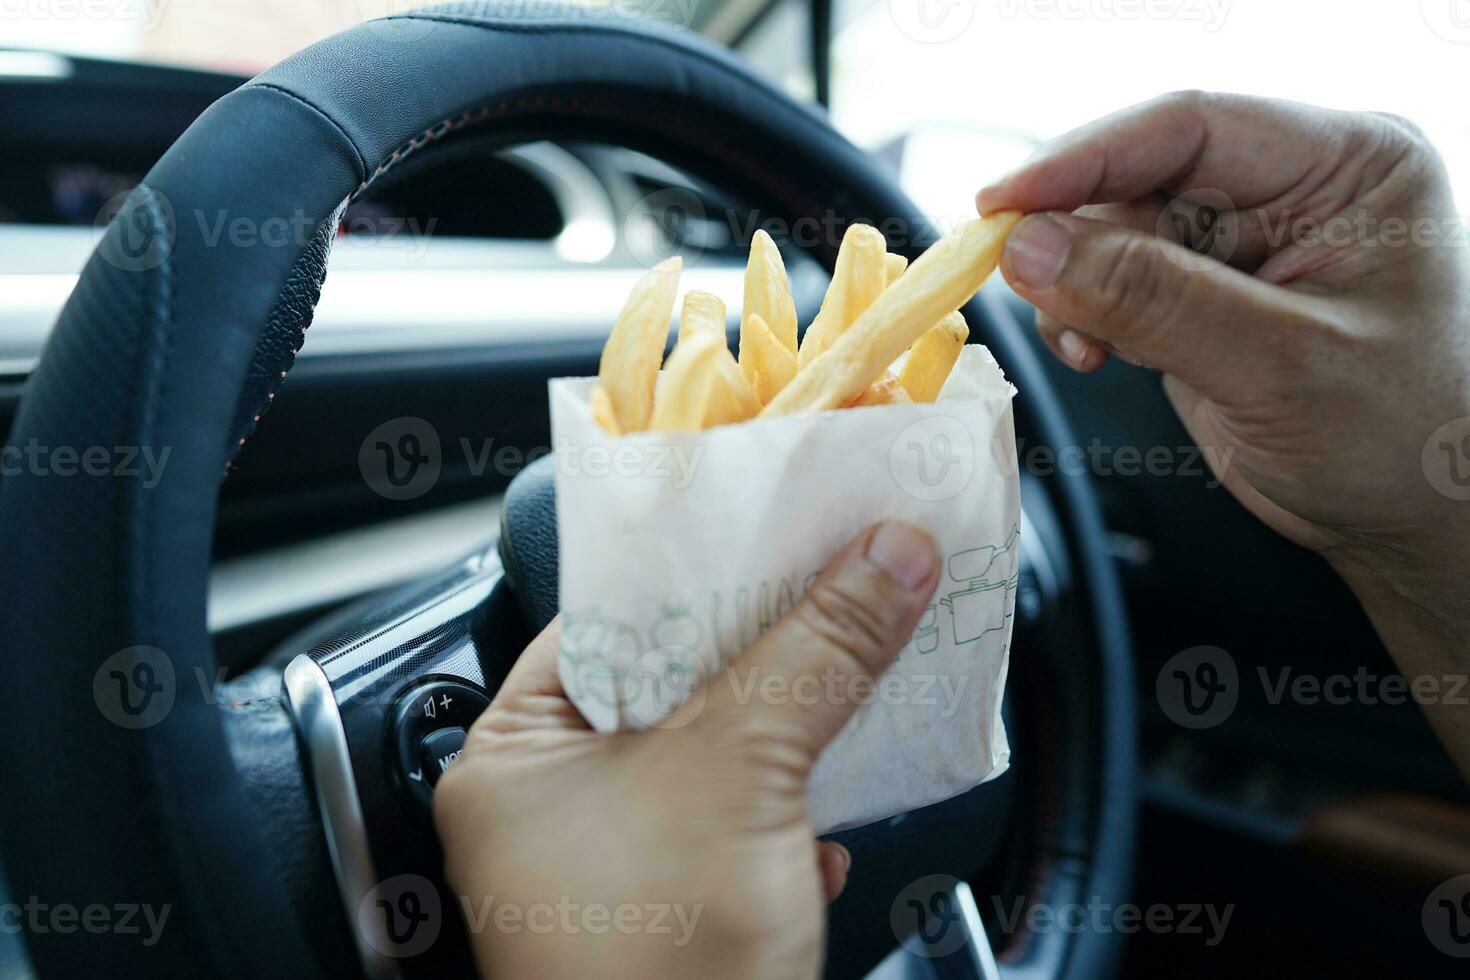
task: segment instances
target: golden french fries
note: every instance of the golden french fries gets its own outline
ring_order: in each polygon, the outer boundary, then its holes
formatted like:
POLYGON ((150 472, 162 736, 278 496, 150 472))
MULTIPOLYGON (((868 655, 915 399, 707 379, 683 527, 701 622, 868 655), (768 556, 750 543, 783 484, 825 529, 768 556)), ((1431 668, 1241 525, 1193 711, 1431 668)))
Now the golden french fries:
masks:
POLYGON ((658 264, 637 282, 605 345, 589 406, 594 421, 613 436, 645 431, 688 431, 799 412, 935 401, 968 340, 968 327, 959 310, 997 266, 1004 242, 1021 215, 1006 211, 965 224, 909 264, 903 256, 887 253, 884 237, 871 226, 851 225, 845 233, 826 298, 798 348, 794 305, 779 251, 766 232, 756 232, 744 278, 738 361, 727 345, 727 313, 724 301, 705 291, 689 290, 680 307, 678 341, 659 372, 682 266, 677 258, 658 264), (889 367, 907 350, 907 356, 897 376, 889 367))
POLYGON ((593 419, 607 434, 616 436, 622 434, 610 399, 605 389, 598 383, 593 388, 589 397, 589 403, 593 419))
POLYGON ((712 294, 701 290, 690 290, 685 296, 680 310, 678 334, 678 341, 682 342, 691 334, 698 331, 710 332, 724 342, 726 336, 727 322, 726 308, 724 302, 712 294))
POLYGON ((741 329, 739 366, 756 397, 762 405, 768 404, 795 376, 797 369, 797 356, 779 340, 759 312, 744 316, 741 329))
POLYGON ((913 400, 901 384, 900 379, 890 371, 886 371, 881 376, 844 407, 861 407, 878 405, 911 404, 913 400))
POLYGON ((923 403, 935 401, 944 383, 957 361, 969 335, 968 326, 962 314, 955 310, 928 330, 913 344, 904 363, 898 380, 913 401, 923 403))
POLYGON ((780 251, 767 233, 758 229, 753 238, 744 279, 742 321, 753 315, 761 316, 777 340, 794 355, 797 350, 796 312, 780 251))
POLYGON ((830 286, 818 313, 804 335, 798 357, 798 366, 803 369, 830 347, 835 341, 878 297, 888 284, 888 255, 883 235, 870 225, 854 224, 848 227, 840 246, 830 286))
POLYGON ((925 331, 969 300, 998 264, 1005 239, 1021 216, 1015 212, 1002 212, 968 223, 930 248, 823 352, 767 403, 760 417, 773 417, 799 412, 837 408, 859 394, 925 331))
POLYGON ((907 258, 899 254, 889 253, 886 257, 887 284, 891 284, 903 274, 909 264, 907 258))
POLYGON ((704 421, 705 427, 729 424, 746 420, 758 413, 763 404, 756 397, 750 383, 740 369, 726 342, 727 313, 724 302, 709 292, 692 290, 685 295, 680 314, 679 343, 687 337, 703 333, 718 340, 719 352, 716 358, 715 377, 704 421))
POLYGON ((624 434, 645 430, 653 413, 654 391, 667 338, 683 260, 676 256, 658 264, 638 281, 617 320, 604 347, 599 367, 599 385, 605 392, 617 426, 624 434))
POLYGON ((667 361, 649 428, 653 431, 683 431, 703 428, 717 374, 716 366, 721 352, 729 353, 723 342, 706 331, 694 331, 685 339, 677 342, 667 361))

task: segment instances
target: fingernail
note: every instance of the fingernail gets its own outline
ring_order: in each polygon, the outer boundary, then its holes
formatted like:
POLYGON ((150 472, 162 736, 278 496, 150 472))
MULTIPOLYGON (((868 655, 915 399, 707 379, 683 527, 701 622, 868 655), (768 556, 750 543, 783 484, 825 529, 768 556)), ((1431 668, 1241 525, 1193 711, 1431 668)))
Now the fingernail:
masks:
POLYGON ((911 525, 897 521, 888 521, 881 524, 870 540, 866 553, 867 557, 912 591, 928 582, 938 561, 933 541, 925 534, 911 525))
POLYGON ((1064 264, 1071 242, 1070 233, 1056 221, 1043 215, 1034 215, 1023 220, 1010 235, 1005 248, 1005 265, 1010 275, 1024 285, 1036 288, 1049 287, 1057 278, 1064 264))
POLYGON ((1084 337, 1072 330, 1066 329, 1061 332, 1058 338, 1058 344, 1064 357, 1068 363, 1077 368, 1082 368, 1092 345, 1084 337))
POLYGON ((850 871, 852 864, 852 856, 849 850, 843 845, 833 842, 829 842, 837 852, 842 864, 842 869, 844 873, 850 871))

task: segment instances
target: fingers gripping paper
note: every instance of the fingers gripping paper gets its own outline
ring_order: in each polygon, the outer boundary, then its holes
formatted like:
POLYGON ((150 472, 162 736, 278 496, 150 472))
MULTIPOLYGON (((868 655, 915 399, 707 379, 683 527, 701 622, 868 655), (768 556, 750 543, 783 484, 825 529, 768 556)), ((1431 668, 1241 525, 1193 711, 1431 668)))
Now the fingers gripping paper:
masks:
POLYGON ((968 346, 934 403, 898 404, 768 418, 705 430, 609 436, 594 420, 589 402, 595 379, 558 379, 551 384, 564 623, 559 656, 560 676, 571 699, 596 729, 605 732, 658 725, 686 698, 702 699, 709 685, 734 685, 736 700, 777 699, 812 705, 818 699, 847 699, 861 707, 816 764, 809 786, 809 815, 818 832, 859 825, 951 797, 1005 771, 1010 753, 1000 714, 1019 562, 1020 513, 1011 387, 984 347, 968 346), (834 675, 784 686, 740 668, 739 654, 794 606, 825 562, 863 529, 883 519, 909 519, 932 534, 943 555, 940 582, 915 632, 886 675, 869 684, 834 675))

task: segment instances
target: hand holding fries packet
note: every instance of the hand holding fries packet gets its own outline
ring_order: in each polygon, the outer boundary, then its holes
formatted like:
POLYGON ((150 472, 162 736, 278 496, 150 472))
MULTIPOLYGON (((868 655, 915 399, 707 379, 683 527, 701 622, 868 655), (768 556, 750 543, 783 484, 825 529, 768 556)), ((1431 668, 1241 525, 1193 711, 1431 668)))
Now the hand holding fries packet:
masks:
POLYGON ((681 309, 679 340, 659 373, 679 272, 676 261, 659 265, 636 286, 608 341, 598 379, 554 379, 550 387, 557 498, 563 626, 557 665, 568 695, 594 728, 603 732, 661 726, 686 698, 699 703, 713 685, 730 685, 737 700, 786 699, 799 705, 839 699, 860 707, 818 761, 809 782, 809 817, 819 833, 870 822, 954 796, 1006 770, 1010 751, 1000 714, 1019 565, 1020 506, 1011 402, 1015 391, 983 346, 963 346, 968 331, 957 311, 992 270, 1015 215, 999 215, 971 223, 935 245, 906 271, 874 229, 855 224, 844 239, 828 296, 800 345, 779 251, 758 233, 747 269, 738 363, 725 344, 725 310, 716 297, 691 291, 681 309), (884 676, 871 680, 837 674, 793 680, 742 671, 738 656, 796 605, 824 564, 864 528, 886 519, 908 520, 930 532, 942 554, 939 583, 912 637, 884 676))

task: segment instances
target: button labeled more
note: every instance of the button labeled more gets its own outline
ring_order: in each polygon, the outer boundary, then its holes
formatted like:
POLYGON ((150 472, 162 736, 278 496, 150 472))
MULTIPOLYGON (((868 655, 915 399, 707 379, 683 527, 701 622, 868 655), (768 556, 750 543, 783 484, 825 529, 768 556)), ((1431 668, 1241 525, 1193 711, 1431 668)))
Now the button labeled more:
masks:
POLYGON ((450 727, 436 730, 425 736, 420 745, 420 755, 423 773, 431 787, 436 784, 439 778, 459 756, 465 742, 466 732, 463 727, 450 727))

